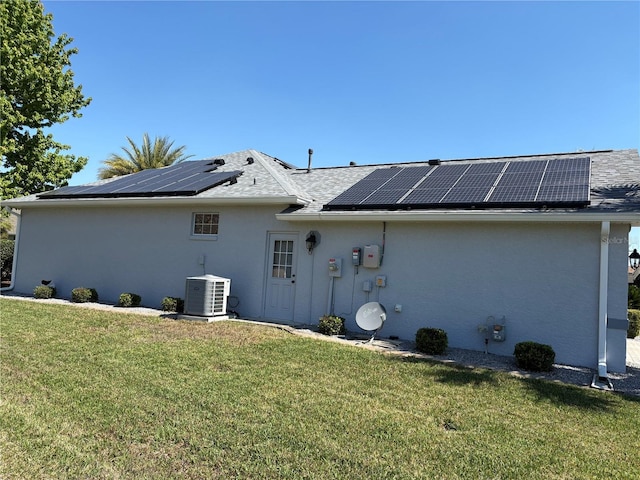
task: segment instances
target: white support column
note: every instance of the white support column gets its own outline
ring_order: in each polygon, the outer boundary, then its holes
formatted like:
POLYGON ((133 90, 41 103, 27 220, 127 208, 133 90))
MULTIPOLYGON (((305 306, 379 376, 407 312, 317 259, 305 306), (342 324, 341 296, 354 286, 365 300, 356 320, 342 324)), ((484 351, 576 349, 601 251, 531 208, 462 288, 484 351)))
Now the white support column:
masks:
POLYGON ((599 303, 598 326, 598 376, 601 378, 608 378, 607 373, 607 361, 606 357, 607 351, 606 341, 607 335, 608 273, 610 221, 603 221, 601 227, 600 269, 599 288, 599 303))

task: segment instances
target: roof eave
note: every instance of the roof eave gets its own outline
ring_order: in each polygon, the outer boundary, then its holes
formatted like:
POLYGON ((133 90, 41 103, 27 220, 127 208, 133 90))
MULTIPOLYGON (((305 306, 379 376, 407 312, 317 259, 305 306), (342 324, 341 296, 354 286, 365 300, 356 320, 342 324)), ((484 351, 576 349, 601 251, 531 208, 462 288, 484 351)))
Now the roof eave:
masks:
POLYGON ((54 199, 42 199, 23 201, 19 199, 3 201, 3 206, 19 209, 30 208, 102 207, 123 207, 127 206, 136 207, 159 206, 218 205, 226 205, 230 206, 237 205, 245 206, 250 205, 306 205, 310 201, 296 196, 272 196, 250 197, 130 197, 96 198, 54 199))
POLYGON ((322 211, 310 213, 284 213, 276 214, 276 218, 281 221, 296 222, 316 222, 320 221, 335 222, 369 222, 373 221, 396 222, 533 222, 565 222, 588 223, 606 221, 617 223, 628 223, 635 226, 640 226, 640 212, 588 212, 584 211, 576 212, 555 212, 551 211, 539 212, 453 211, 395 211, 391 212, 369 211, 348 212, 344 211, 322 211))

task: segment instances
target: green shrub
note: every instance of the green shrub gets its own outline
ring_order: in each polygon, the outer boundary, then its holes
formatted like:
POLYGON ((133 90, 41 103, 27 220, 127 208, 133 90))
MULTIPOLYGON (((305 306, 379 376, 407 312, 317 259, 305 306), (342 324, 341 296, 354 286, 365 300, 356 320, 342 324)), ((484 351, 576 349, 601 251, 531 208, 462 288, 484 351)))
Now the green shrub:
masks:
POLYGON ((628 309, 636 309, 634 310, 640 309, 640 287, 632 284, 628 286, 628 309))
POLYGON ((4 239, 0 239, 0 266, 1 276, 2 280, 9 280, 11 277, 15 244, 15 240, 4 239))
POLYGON ((174 297, 164 297, 161 306, 163 311, 182 313, 184 309, 184 300, 180 298, 174 297))
POLYGON ((421 352, 431 355, 440 355, 445 353, 448 346, 448 338, 446 333, 444 330, 436 328, 420 328, 416 333, 416 349, 421 352))
POLYGON ((318 327, 319 332, 325 335, 343 335, 346 333, 345 324, 345 319, 334 315, 325 315, 320 317, 318 327))
POLYGON ((134 293, 122 293, 119 298, 118 306, 125 307, 136 307, 140 305, 141 301, 141 296, 134 293))
POLYGON ((79 287, 72 290, 72 302, 79 303, 94 302, 98 302, 98 294, 96 290, 92 288, 79 287))
POLYGON ((522 342, 515 345, 514 353, 517 366, 526 370, 533 371, 551 371, 555 358, 555 352, 551 346, 530 341, 522 342))
POLYGON ((38 285, 40 286, 36 286, 33 292, 34 298, 39 299, 47 299, 55 297, 56 293, 55 288, 48 286, 42 285, 38 285))
POLYGON ((628 316, 629 324, 627 334, 627 338, 634 338, 640 335, 640 310, 628 310, 628 316))

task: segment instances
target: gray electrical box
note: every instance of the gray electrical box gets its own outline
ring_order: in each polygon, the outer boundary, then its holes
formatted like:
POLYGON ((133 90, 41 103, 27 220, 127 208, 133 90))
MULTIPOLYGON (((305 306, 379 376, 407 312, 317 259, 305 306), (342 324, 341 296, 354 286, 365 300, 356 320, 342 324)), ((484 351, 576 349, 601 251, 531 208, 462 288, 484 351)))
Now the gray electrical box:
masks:
POLYGON ((380 258, 381 254, 379 245, 366 245, 364 248, 364 253, 362 262, 362 266, 366 268, 379 268, 380 264, 380 258))
POLYGON ((505 341, 506 337, 505 333, 505 325, 498 324, 494 324, 493 326, 492 324, 492 337, 493 341, 500 342, 505 341))

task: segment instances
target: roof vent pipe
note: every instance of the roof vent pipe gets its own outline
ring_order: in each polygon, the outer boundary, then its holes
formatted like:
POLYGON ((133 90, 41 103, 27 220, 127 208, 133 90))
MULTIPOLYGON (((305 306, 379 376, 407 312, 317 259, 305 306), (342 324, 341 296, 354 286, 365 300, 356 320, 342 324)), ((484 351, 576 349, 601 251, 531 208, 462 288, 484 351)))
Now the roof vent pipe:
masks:
POLYGON ((311 169, 312 161, 313 149, 309 149, 308 152, 308 164, 307 173, 310 173, 311 169))

